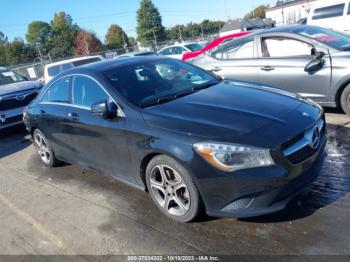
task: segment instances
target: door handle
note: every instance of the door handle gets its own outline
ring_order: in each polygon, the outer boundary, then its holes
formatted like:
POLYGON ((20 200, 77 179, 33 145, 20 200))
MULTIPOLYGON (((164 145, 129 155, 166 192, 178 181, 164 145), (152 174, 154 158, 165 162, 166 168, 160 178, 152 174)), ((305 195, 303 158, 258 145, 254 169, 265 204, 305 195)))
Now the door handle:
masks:
POLYGON ((216 66, 216 67, 210 69, 209 71, 216 72, 220 71, 223 69, 221 68, 216 66))
POLYGON ((75 113, 70 112, 69 114, 68 112, 68 116, 71 120, 78 121, 79 120, 79 116, 75 113))
POLYGON ((274 67, 270 66, 265 66, 260 68, 262 69, 260 70, 267 71, 271 71, 275 69, 274 67))

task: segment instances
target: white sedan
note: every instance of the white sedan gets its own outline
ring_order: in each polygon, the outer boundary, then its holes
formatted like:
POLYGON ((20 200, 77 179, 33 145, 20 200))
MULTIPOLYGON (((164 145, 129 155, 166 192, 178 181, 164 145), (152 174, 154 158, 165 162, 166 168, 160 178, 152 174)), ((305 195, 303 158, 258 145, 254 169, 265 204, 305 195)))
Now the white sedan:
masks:
POLYGON ((165 47, 166 48, 161 49, 158 53, 162 55, 168 56, 177 59, 182 60, 183 54, 189 52, 191 52, 199 50, 203 48, 203 46, 197 43, 193 42, 194 43, 183 43, 165 47))

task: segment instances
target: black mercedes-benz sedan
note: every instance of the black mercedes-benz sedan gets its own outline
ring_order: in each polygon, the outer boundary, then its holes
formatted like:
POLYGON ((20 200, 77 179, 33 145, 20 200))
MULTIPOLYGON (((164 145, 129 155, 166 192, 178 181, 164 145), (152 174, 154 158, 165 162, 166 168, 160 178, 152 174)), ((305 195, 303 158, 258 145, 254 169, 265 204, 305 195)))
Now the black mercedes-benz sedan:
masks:
POLYGON ((315 179, 320 171, 324 158, 324 147, 326 142, 324 113, 320 107, 310 100, 276 88, 243 82, 221 81, 204 70, 177 60, 156 57, 135 57, 95 63, 65 71, 49 82, 24 112, 24 121, 33 138, 34 144, 43 163, 50 167, 58 165, 61 161, 80 164, 113 177, 130 185, 149 192, 153 200, 163 213, 177 221, 186 222, 192 220, 202 211, 212 216, 225 216, 248 217, 270 213, 283 209, 291 198, 315 179))

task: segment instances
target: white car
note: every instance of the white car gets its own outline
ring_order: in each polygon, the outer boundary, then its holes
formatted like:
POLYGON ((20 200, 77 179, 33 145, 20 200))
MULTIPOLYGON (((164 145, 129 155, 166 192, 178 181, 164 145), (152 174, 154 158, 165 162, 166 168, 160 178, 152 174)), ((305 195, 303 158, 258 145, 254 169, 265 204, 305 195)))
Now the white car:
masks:
POLYGON ((185 43, 177 44, 170 46, 166 47, 162 49, 158 52, 159 54, 182 60, 183 54, 189 52, 191 52, 199 50, 203 48, 203 46, 198 43, 194 42, 190 43, 185 43))
POLYGON ((57 62, 45 65, 44 72, 44 82, 46 83, 50 81, 53 77, 65 70, 74 67, 80 66, 82 65, 100 61, 105 59, 102 56, 98 55, 96 56, 87 56, 74 58, 57 62))
POLYGON ((349 5, 350 0, 319 0, 313 7, 310 11, 309 15, 307 19, 307 25, 314 25, 326 28, 337 31, 343 32, 350 35, 350 3, 349 5))

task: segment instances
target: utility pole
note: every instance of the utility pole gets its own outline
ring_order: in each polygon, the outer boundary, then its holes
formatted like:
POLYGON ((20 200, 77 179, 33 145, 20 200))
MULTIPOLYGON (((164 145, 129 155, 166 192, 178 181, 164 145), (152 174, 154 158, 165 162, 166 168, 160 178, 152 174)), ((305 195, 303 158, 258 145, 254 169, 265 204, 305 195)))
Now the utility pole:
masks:
POLYGON ((43 58, 39 47, 38 42, 36 42, 36 47, 40 58, 41 62, 43 62, 43 58))
POLYGON ((157 48, 157 37, 156 36, 155 31, 156 30, 152 29, 154 40, 155 45, 157 48))
POLYGON ((203 38, 204 34, 203 29, 203 24, 202 23, 200 24, 201 28, 201 35, 203 38))
POLYGON ((180 40, 182 41, 183 38, 182 37, 181 26, 179 26, 179 32, 180 40))
POLYGON ((128 52, 127 45, 124 34, 122 31, 123 44, 124 43, 123 45, 125 50, 127 51, 125 52, 128 52))

